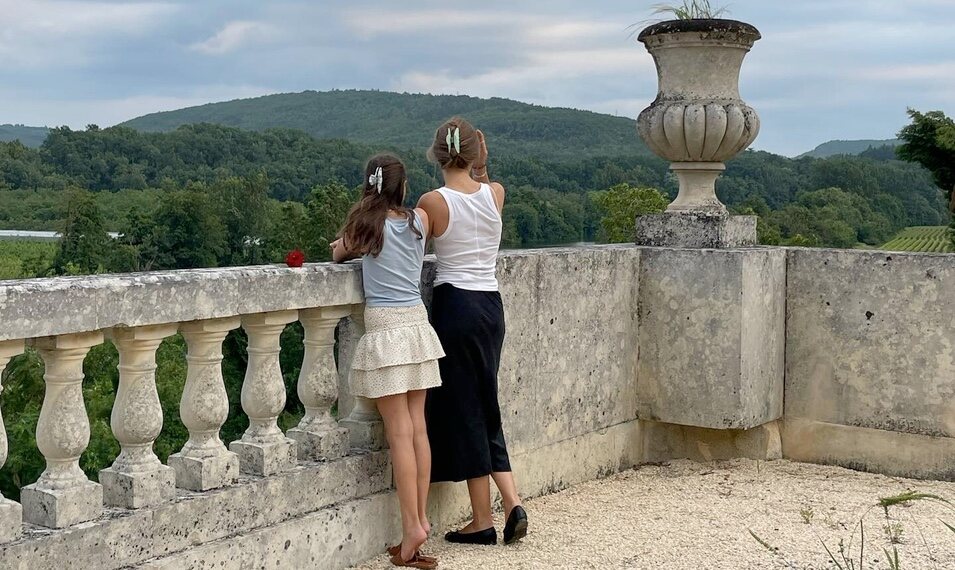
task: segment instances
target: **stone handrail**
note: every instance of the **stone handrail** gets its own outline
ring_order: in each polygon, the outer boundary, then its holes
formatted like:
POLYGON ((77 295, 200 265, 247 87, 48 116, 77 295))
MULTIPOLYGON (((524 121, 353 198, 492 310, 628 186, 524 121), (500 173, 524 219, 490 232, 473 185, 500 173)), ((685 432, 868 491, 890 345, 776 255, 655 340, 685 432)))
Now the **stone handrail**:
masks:
MULTIPOLYGON (((0 543, 19 537, 23 521, 48 528, 63 528, 100 517, 106 506, 133 509, 148 507, 173 499, 178 488, 201 492, 235 483, 240 473, 267 476, 292 469, 298 461, 342 458, 349 446, 349 433, 331 413, 339 395, 339 375, 335 357, 335 332, 342 318, 359 315, 363 300, 359 266, 319 264, 297 269, 268 266, 77 277, 0 282, 0 370, 27 346, 35 347, 44 362, 46 390, 36 431, 37 445, 47 464, 38 481, 22 489, 22 505, 0 497, 0 543), (78 463, 90 440, 90 426, 83 401, 83 362, 90 349, 109 338, 119 351, 119 386, 111 417, 111 428, 122 449, 112 466, 99 473, 99 484, 89 480, 78 463), (181 332, 187 344, 187 375, 179 413, 189 433, 188 442, 163 465, 152 449, 164 423, 155 381, 156 353, 163 339, 181 332), (240 327, 248 334, 248 362, 240 402, 251 423, 242 437, 227 448, 218 435, 228 415, 228 401, 221 369, 223 342, 229 332, 240 327), (307 412, 299 425, 284 434, 276 423, 287 399, 279 363, 280 337, 286 325, 297 320, 304 326, 305 355, 296 390, 307 412)), ((373 434, 375 429, 356 424, 375 423, 376 413, 366 400, 349 404, 355 429, 350 442, 361 446, 361 435, 373 434)), ((6 459, 7 442, 4 430, 0 429, 0 466, 6 459)), ((349 334, 360 333, 360 319, 354 319, 349 334)))

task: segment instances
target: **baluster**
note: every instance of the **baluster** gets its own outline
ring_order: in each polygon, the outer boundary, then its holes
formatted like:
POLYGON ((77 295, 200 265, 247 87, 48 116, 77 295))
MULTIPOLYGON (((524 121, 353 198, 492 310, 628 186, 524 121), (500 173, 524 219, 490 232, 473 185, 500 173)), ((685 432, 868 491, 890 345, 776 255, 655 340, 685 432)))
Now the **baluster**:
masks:
POLYGON ((298 457, 303 460, 328 460, 340 458, 346 454, 348 447, 348 431, 339 425, 332 413, 332 408, 338 399, 338 373, 335 361, 335 330, 340 320, 350 314, 351 307, 330 307, 304 310, 300 312, 300 319, 305 332, 304 342, 305 352, 296 390, 305 408, 305 415, 297 427, 289 430, 288 436, 298 441, 298 457))
POLYGON ((255 475, 266 476, 293 468, 296 463, 296 442, 286 437, 276 423, 285 406, 286 400, 286 389, 279 362, 281 335, 286 325, 298 319, 296 310, 242 316, 242 325, 248 335, 248 362, 241 393, 241 405, 251 423, 241 439, 230 444, 230 449, 239 455, 241 472, 255 475))
MULTIPOLYGON (((372 450, 379 450, 385 448, 385 440, 383 424, 380 414, 372 401, 366 398, 352 395, 353 402, 348 415, 340 424, 349 431, 350 446, 354 448, 372 450)), ((340 335, 340 354, 339 365, 347 387, 347 377, 351 368, 355 348, 365 329, 363 315, 363 306, 355 306, 349 318, 340 335)))
POLYGON ((229 405, 221 368, 222 356, 222 344, 229 331, 239 327, 240 321, 238 317, 189 322, 181 325, 180 330, 187 343, 187 377, 180 405, 180 416, 189 433, 189 438, 180 452, 169 456, 169 465, 175 470, 177 487, 196 491, 204 491, 232 484, 237 481, 239 470, 238 456, 227 449, 220 438, 219 432, 228 416, 229 405))
POLYGON ((36 339, 35 345, 45 364, 45 394, 36 430, 36 439, 39 450, 46 460, 46 468, 36 483, 23 488, 21 496, 25 521, 50 528, 62 528, 97 518, 103 512, 103 492, 100 484, 90 481, 79 466, 80 457, 87 447, 90 439, 90 425, 85 408, 82 389, 84 359, 91 348, 103 342, 103 332, 91 332, 36 339))
POLYGON ((113 329, 110 334, 119 352, 119 387, 111 415, 111 427, 114 435, 121 445, 121 452, 110 468, 101 471, 99 478, 104 490, 106 505, 131 509, 149 507, 175 497, 175 473, 173 468, 161 464, 152 447, 163 427, 163 413, 156 386, 156 352, 164 338, 176 334, 177 324, 113 329))
MULTIPOLYGON (((0 544, 15 540, 22 534, 22 509, 21 505, 0 495, 0 544)), ((0 380, 2 380, 2 374, 7 364, 11 358, 23 352, 25 343, 21 340, 16 341, 6 341, 0 342, 0 380)), ((8 453, 8 443, 2 417, 0 414, 0 468, 5 463, 8 453)), ((0 393, 2 393, 2 385, 0 385, 0 393)))

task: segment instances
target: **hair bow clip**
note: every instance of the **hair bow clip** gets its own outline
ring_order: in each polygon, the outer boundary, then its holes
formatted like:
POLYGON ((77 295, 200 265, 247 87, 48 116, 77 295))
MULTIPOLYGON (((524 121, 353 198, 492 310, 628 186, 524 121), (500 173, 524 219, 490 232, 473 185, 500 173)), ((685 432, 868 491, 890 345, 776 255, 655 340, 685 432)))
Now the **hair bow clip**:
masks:
POLYGON ((457 126, 453 129, 449 127, 448 132, 446 137, 446 141, 450 154, 452 147, 455 151, 455 153, 460 154, 460 148, 461 144, 460 139, 460 130, 457 126))
POLYGON ((380 195, 382 191, 383 179, 383 170, 379 165, 376 169, 374 174, 370 176, 368 181, 370 185, 375 187, 380 195))

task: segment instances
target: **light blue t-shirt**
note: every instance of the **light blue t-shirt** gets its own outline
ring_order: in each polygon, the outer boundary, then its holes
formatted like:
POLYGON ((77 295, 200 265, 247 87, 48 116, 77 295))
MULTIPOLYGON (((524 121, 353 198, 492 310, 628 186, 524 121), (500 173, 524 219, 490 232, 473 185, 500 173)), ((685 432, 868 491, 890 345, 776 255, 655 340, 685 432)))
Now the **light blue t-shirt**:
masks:
MULTIPOLYGON (((366 306, 373 307, 407 307, 421 305, 420 281, 425 249, 425 240, 418 237, 411 229, 406 218, 389 218, 385 220, 383 246, 379 256, 363 255, 362 260, 363 283, 366 306)), ((424 232, 420 219, 415 215, 414 220, 415 226, 424 237, 424 232)))

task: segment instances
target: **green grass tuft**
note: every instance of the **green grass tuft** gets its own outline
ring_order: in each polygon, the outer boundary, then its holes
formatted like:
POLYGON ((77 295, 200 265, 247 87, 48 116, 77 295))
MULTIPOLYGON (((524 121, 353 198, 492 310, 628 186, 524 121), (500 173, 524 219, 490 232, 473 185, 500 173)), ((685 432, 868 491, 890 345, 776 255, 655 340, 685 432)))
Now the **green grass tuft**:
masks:
POLYGON ((711 5, 710 0, 683 0, 682 4, 673 5, 671 4, 657 4, 651 7, 654 9, 653 14, 669 14, 678 20, 707 19, 716 19, 728 13, 727 7, 715 7, 711 5))

